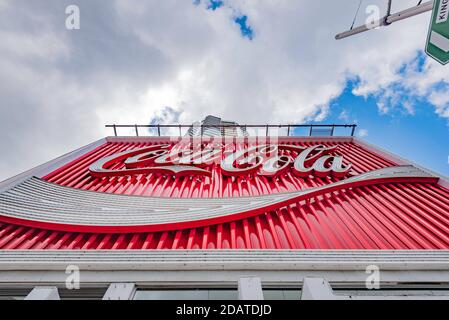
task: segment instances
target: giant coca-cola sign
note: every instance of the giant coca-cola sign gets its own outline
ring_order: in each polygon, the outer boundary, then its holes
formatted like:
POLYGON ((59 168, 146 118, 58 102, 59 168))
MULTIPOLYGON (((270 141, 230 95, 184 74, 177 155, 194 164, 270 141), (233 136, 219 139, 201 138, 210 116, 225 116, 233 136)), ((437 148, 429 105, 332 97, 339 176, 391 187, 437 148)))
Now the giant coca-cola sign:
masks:
POLYGON ((267 144, 252 146, 238 150, 229 150, 226 145, 218 144, 202 145, 196 148, 186 148, 165 144, 151 146, 130 150, 109 156, 98 161, 91 165, 89 169, 93 177, 107 177, 140 174, 161 173, 179 176, 194 175, 210 176, 211 172, 206 168, 213 164, 219 165, 224 176, 239 176, 253 174, 268 176, 274 176, 290 170, 296 175, 302 177, 313 175, 320 177, 330 176, 341 177, 347 176, 351 168, 351 163, 344 163, 343 156, 335 155, 336 147, 327 147, 321 144, 310 146, 301 146, 278 144, 267 144), (123 169, 111 169, 121 162, 125 164, 123 169))

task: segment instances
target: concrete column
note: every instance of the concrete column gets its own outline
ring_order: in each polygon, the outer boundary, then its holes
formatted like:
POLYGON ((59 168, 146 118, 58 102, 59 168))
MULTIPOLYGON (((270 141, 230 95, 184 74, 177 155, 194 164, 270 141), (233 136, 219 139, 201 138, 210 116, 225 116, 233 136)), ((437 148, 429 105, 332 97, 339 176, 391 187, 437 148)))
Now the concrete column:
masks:
POLYGON ((261 279, 257 277, 243 277, 238 280, 238 290, 239 300, 264 300, 263 294, 262 290, 261 279))
POLYGON ((134 283, 113 283, 111 284, 110 284, 104 296, 103 295, 103 300, 131 300, 133 297, 136 289, 134 283))
POLYGON ((303 286, 301 296, 301 300, 338 300, 343 297, 336 296, 333 291, 329 283, 326 279, 322 278, 309 278, 305 277, 303 281, 303 286))
POLYGON ((57 287, 47 287, 41 286, 43 287, 36 286, 38 287, 34 287, 32 291, 25 297, 25 300, 60 300, 60 298, 57 287))

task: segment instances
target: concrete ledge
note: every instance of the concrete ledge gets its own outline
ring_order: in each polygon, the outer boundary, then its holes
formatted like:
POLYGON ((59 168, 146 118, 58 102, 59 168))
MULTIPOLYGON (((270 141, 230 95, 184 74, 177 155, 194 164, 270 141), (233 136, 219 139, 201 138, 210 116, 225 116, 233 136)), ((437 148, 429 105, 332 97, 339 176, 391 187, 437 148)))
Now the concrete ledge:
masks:
POLYGON ((85 270, 165 270, 280 270, 290 271, 307 270, 349 271, 354 270, 363 270, 370 265, 377 265, 381 270, 400 271, 419 271, 440 270, 449 271, 449 250, 396 251, 362 250, 358 251, 346 250, 184 250, 76 250, 69 251, 61 250, 0 250, 0 271, 15 270, 59 270, 70 264, 74 264, 85 270))

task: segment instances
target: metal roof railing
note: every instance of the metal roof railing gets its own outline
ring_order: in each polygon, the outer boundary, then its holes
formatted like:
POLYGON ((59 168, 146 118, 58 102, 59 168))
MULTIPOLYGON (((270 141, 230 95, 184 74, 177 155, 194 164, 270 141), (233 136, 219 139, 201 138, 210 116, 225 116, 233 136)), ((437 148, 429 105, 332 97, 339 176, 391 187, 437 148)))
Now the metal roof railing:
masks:
POLYGON ((137 125, 107 124, 105 128, 113 128, 114 135, 118 137, 118 129, 122 128, 133 129, 136 136, 140 136, 139 128, 147 128, 149 133, 154 129, 154 135, 158 136, 162 136, 161 131, 163 129, 177 129, 179 136, 183 136, 187 133, 183 134, 182 130, 187 129, 200 128, 203 133, 205 128, 216 128, 220 129, 229 128, 240 128, 245 131, 249 129, 262 129, 266 136, 270 135, 270 129, 287 129, 287 136, 302 136, 295 133, 295 129, 305 128, 308 129, 306 133, 307 136, 334 136, 336 129, 341 128, 350 130, 348 135, 354 136, 357 126, 356 124, 302 124, 272 125, 268 124, 262 125, 180 125, 182 124, 174 125, 166 125, 162 124, 150 125, 137 125))

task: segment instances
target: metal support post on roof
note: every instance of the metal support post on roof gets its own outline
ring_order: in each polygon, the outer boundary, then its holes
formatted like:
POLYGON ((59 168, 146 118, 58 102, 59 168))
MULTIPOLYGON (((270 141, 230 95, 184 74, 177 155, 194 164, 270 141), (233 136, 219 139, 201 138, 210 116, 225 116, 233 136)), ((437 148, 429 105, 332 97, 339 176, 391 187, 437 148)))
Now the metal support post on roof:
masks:
POLYGON ((295 135, 294 128, 309 128, 309 135, 320 133, 318 129, 315 133, 315 128, 328 128, 330 132, 336 128, 352 128, 352 135, 354 132, 356 125, 340 124, 342 125, 330 124, 329 125, 323 124, 316 124, 308 125, 304 124, 292 125, 276 125, 272 124, 254 125, 200 125, 196 126, 195 124, 189 125, 183 125, 179 124, 175 125, 165 124, 139 125, 135 124, 130 125, 114 124, 110 125, 106 125, 107 128, 113 128, 115 136, 118 136, 117 128, 125 128, 134 129, 136 136, 140 136, 139 128, 149 128, 150 133, 157 130, 157 134, 160 138, 162 135, 161 129, 164 128, 170 129, 171 128, 178 128, 180 137, 182 134, 182 128, 188 128, 187 134, 191 136, 201 136, 205 135, 208 136, 212 134, 210 128, 215 129, 221 129, 220 134, 221 136, 225 136, 229 133, 229 136, 239 136, 239 134, 232 134, 237 132, 239 128, 246 136, 248 128, 255 129, 258 134, 260 129, 265 129, 265 135, 268 137, 270 133, 270 128, 276 128, 280 129, 287 128, 287 136, 295 135), (197 134, 197 130, 200 134, 197 134))

